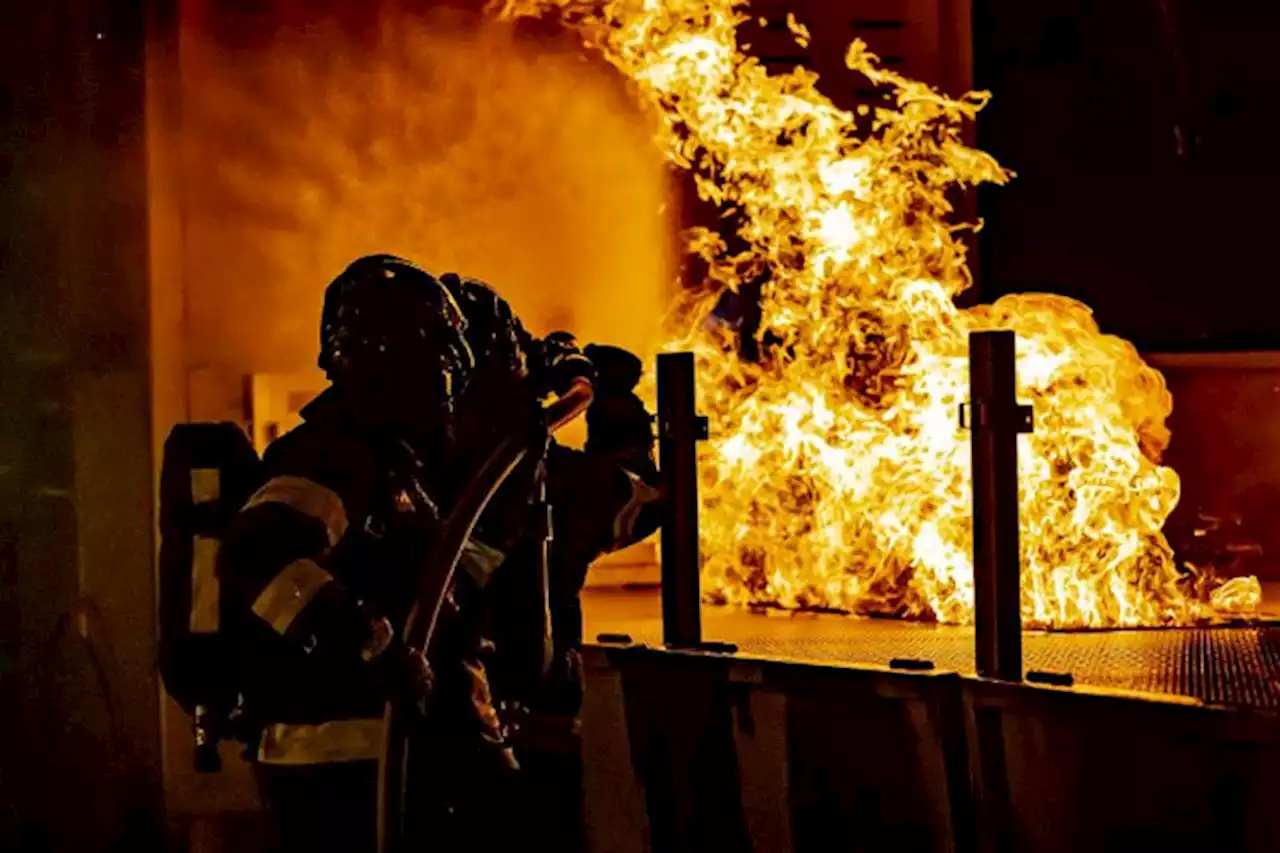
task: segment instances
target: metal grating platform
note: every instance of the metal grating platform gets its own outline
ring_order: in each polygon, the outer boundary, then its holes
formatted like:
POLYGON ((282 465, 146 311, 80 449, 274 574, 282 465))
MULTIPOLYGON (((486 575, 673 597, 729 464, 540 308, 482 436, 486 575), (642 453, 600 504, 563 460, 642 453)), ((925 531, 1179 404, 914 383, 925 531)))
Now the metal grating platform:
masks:
MULTIPOLYGON (((1265 626, 1074 633, 1024 633, 1024 663, 1026 672, 1069 673, 1077 684, 1117 689, 1188 696, 1212 704, 1280 710, 1280 625, 1265 626)), ((935 669, 973 674, 973 638, 971 629, 825 615, 761 615, 735 609, 703 607, 704 638, 735 643, 743 656, 810 663, 887 665, 896 658, 931 661, 935 669)), ((588 638, 603 633, 627 634, 637 642, 659 645, 662 639, 656 596, 648 592, 592 594, 586 598, 588 638)))
MULTIPOLYGON (((1227 628, 1207 630, 1183 630, 1046 635, 1024 635, 1024 660, 1026 671, 1071 675, 1076 683, 1118 689, 1185 695, 1210 703, 1280 710, 1280 628, 1227 628)), ((919 630, 861 632, 852 619, 846 638, 772 638, 764 634, 723 638, 738 645, 741 655, 819 663, 862 663, 887 665, 897 657, 931 661, 935 668, 973 675, 973 637, 954 633, 943 635, 924 627, 919 630)))

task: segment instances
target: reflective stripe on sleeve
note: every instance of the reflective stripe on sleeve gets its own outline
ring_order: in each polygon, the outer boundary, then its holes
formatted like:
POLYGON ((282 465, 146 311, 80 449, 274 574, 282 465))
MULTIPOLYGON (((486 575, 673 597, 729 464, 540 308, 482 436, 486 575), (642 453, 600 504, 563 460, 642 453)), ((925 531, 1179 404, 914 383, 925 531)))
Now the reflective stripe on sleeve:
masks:
POLYGON ((243 509, 247 510, 267 503, 278 503, 320 521, 325 527, 330 547, 336 545, 348 528, 348 519, 340 496, 332 490, 309 479, 295 476, 279 476, 271 479, 248 500, 243 509))
POLYGON ((631 482, 631 494, 627 502, 615 516, 613 527, 614 548, 619 548, 633 543, 636 524, 645 506, 658 500, 661 494, 659 490, 648 485, 638 476, 628 471, 626 473, 631 482))
POLYGON ((214 538, 196 535, 193 540, 192 548, 191 583, 191 602, 189 616, 189 631, 194 634, 216 633, 219 629, 219 612, 220 584, 215 569, 220 542, 214 538))
POLYGON ((312 560, 302 559, 289 564, 277 574, 255 600, 252 607, 253 612, 269 624, 277 633, 284 635, 298 616, 320 589, 333 580, 332 575, 312 560))
POLYGON ((380 759, 385 729, 382 718, 364 719, 336 720, 318 724, 299 724, 277 723, 269 725, 263 731, 258 750, 258 761, 265 764, 284 765, 304 765, 380 759))

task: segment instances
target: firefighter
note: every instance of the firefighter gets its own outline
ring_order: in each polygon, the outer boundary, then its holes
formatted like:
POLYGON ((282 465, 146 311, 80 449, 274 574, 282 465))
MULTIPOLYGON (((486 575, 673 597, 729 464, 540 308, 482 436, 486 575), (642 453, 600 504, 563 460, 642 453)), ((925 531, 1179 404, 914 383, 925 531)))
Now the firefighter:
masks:
POLYGON ((591 376, 597 395, 587 412, 588 440, 582 452, 551 441, 545 459, 531 462, 532 494, 544 496, 545 506, 519 507, 520 518, 499 519, 501 534, 481 531, 491 542, 503 537, 503 571, 494 575, 487 597, 495 685, 516 747, 521 776, 510 809, 523 816, 512 824, 557 852, 585 849, 582 833, 582 772, 578 717, 583 697, 581 664, 582 620, 580 595, 590 563, 603 554, 640 541, 657 529, 659 494, 651 418, 635 392, 643 367, 636 356, 614 347, 590 346, 583 352, 569 333, 556 332, 538 341, 526 332, 505 302, 481 282, 447 279, 470 321, 468 340, 477 358, 473 399, 490 401, 496 410, 479 409, 479 423, 493 424, 513 392, 499 389, 505 384, 527 384, 537 394, 562 393, 575 376, 591 376), (549 661, 530 660, 528 638, 539 633, 538 616, 548 619, 551 636, 549 661), (531 605, 545 576, 549 613, 540 614, 531 605), (550 507, 550 529, 538 525, 550 507))
MULTIPOLYGON (((544 432, 540 445, 530 450, 481 517, 463 553, 466 600, 459 604, 471 617, 441 632, 437 645, 466 651, 472 690, 488 722, 482 740, 493 739, 503 749, 482 751, 454 734, 467 721, 457 719, 452 705, 434 703, 410 753, 405 812, 410 847, 444 851, 499 851, 528 840, 527 829, 511 819, 520 808, 519 766, 506 739, 507 731, 494 706, 485 663, 497 653, 496 634, 501 638, 503 659, 513 661, 528 682, 539 682, 551 664, 550 620, 541 565, 535 555, 547 535, 545 503, 542 498, 547 438, 544 432), (509 596, 501 616, 508 622, 495 632, 491 605, 495 586, 509 596)), ((468 318, 466 338, 475 361, 466 393, 460 396, 449 464, 453 483, 462 485, 521 412, 541 411, 542 402, 554 393, 564 393, 575 378, 591 378, 592 367, 567 334, 536 341, 525 329, 507 303, 482 282, 450 275, 441 277, 468 318)), ((436 691, 449 689, 440 672, 436 691)))
POLYGON ((513 737, 527 795, 523 801, 531 816, 525 822, 547 840, 548 848, 574 853, 587 850, 583 810, 583 772, 580 731, 584 684, 580 651, 584 633, 580 597, 590 564, 603 555, 641 541, 658 529, 660 497, 658 472, 653 460, 653 420, 633 390, 641 377, 641 363, 634 355, 612 347, 588 346, 585 351, 596 369, 596 397, 587 413, 588 437, 583 451, 552 444, 547 457, 547 492, 553 519, 549 567, 554 662, 547 678, 530 695, 512 697, 507 706, 516 720, 513 737))
MULTIPOLYGON (((327 288, 322 321, 320 363, 332 385, 303 410, 303 424, 271 445, 264 458, 267 480, 232 521, 223 538, 219 562, 227 624, 241 649, 247 710, 261 733, 254 753, 262 790, 277 819, 286 851, 342 850, 351 853, 373 849, 376 835, 377 760, 382 748, 382 710, 387 694, 407 689, 429 693, 438 720, 448 721, 455 756, 466 756, 469 765, 514 769, 515 761, 489 697, 477 632, 467 628, 467 601, 483 570, 458 571, 432 647, 430 664, 399 646, 395 635, 413 601, 419 571, 434 540, 449 499, 460 491, 456 462, 458 401, 475 368, 463 311, 448 286, 411 263, 391 256, 372 256, 355 261, 327 288)), ((495 518, 517 515, 527 500, 517 488, 501 492, 491 506, 495 518)), ((490 549, 477 535, 465 563, 481 562, 490 549)), ((513 401, 505 416, 534 416, 532 408, 518 410, 513 401)))

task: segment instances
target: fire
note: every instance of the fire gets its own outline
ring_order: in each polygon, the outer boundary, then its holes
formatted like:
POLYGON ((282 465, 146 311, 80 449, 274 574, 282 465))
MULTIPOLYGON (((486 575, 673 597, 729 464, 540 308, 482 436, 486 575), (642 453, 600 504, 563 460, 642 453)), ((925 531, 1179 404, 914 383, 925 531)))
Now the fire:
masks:
MULTIPOLYGON (((1063 297, 1026 293, 964 311, 952 300, 972 283, 948 196, 953 190, 1010 178, 991 156, 963 144, 962 131, 986 102, 982 93, 953 98, 885 69, 860 41, 849 47, 847 65, 894 95, 884 107, 850 113, 817 92, 812 72, 771 75, 737 45, 736 25, 747 19, 741 0, 505 0, 503 15, 536 15, 554 9, 629 80, 657 119, 657 143, 672 163, 695 172, 700 194, 734 217, 741 246, 732 249, 714 232, 697 231, 688 247, 708 264, 707 287, 674 311, 672 348, 692 349, 698 356, 700 400, 714 434, 701 459, 703 582, 716 602, 826 608, 957 622, 970 620, 973 600, 969 446, 956 414, 967 393, 967 335, 974 330, 1004 328, 1017 332, 1019 394, 1035 408, 1035 433, 1019 439, 1025 623, 1056 627, 1169 625, 1257 609, 1257 581, 1232 583, 1211 597, 1183 578, 1161 527, 1180 496, 1178 475, 1160 464, 1172 401, 1161 375, 1144 363, 1131 343, 1101 333, 1087 306, 1063 297), (735 335, 713 313, 722 294, 761 281, 760 360, 741 359, 735 335)), ((798 41, 808 41, 802 25, 787 20, 798 41)))

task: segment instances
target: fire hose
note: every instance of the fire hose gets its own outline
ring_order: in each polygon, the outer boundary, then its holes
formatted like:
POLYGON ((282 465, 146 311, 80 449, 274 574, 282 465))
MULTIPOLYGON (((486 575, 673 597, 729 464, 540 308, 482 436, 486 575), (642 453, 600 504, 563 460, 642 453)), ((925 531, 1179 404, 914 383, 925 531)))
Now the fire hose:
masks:
MULTIPOLYGON (((472 478, 443 524, 439 540, 425 564, 417 595, 402 630, 402 641, 411 654, 421 657, 429 650, 441 609, 464 548, 485 508, 506 479, 525 457, 538 434, 554 433, 586 411, 594 396, 592 383, 584 379, 576 379, 564 394, 543 409, 543 424, 535 431, 525 431, 505 436, 472 478)), ((404 813, 404 782, 405 710, 402 703, 393 698, 385 703, 382 751, 379 763, 377 832, 379 853, 390 853, 393 836, 400 837, 404 813)), ((547 577, 542 577, 543 596, 547 591, 547 577)))

